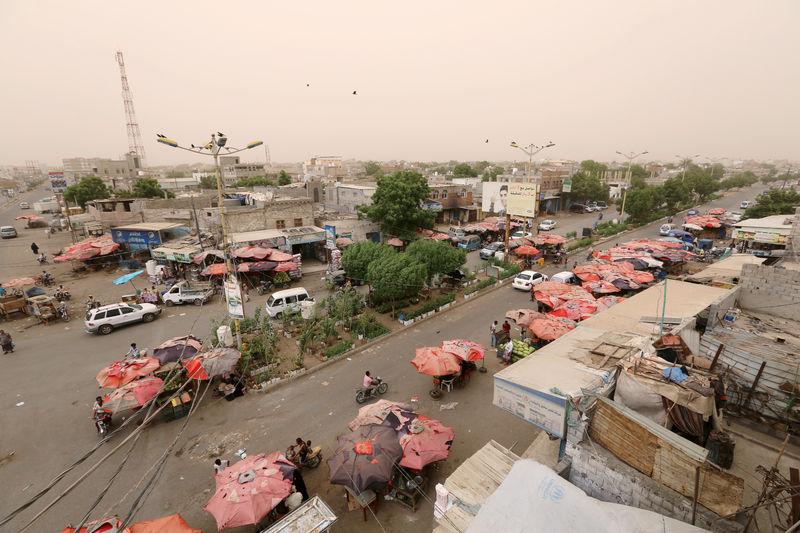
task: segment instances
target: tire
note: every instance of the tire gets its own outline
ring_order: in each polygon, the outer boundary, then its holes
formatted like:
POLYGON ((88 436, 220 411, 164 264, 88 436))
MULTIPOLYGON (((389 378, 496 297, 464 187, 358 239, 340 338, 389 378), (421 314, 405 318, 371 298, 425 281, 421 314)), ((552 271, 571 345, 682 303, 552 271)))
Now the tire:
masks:
POLYGON ((155 316, 151 313, 146 313, 142 318, 142 322, 147 323, 152 322, 155 318, 155 316))
POLYGON ((65 322, 69 322, 70 320, 70 316, 68 314, 64 314, 62 317, 62 320, 65 322))
POLYGON ((165 304, 167 307, 171 307, 174 306, 174 302, 170 300, 167 300, 165 303, 165 304))
POLYGON ((380 394, 385 394, 388 390, 388 383, 384 382, 382 382, 377 388, 377 392, 380 394))
POLYGON ((368 398, 364 391, 358 391, 356 395, 356 402, 360 404, 364 403, 368 398))
POLYGON ((194 305, 198 306, 202 306, 203 304, 203 299, 199 298, 193 301, 194 305))
POLYGON ((321 463, 322 457, 322 453, 320 452, 319 454, 309 460, 306 466, 310 468, 315 468, 321 463))
POLYGON ((98 333, 101 335, 106 335, 112 332, 113 331, 113 327, 109 324, 102 324, 98 329, 98 333))

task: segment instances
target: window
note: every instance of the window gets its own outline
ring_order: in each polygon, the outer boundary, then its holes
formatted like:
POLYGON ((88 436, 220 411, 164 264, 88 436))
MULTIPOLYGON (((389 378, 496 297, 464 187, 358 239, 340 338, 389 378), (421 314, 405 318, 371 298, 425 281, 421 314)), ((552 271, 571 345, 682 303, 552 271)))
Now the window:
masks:
POLYGON ((129 307, 122 307, 121 310, 123 314, 129 314, 134 312, 134 309, 133 309, 129 307))
POLYGON ((285 229, 286 225, 284 220, 277 220, 276 223, 276 228, 279 229, 285 229))
POLYGON ((431 194, 432 199, 437 200, 439 197, 439 192, 437 191, 433 191, 432 196, 431 194))
POLYGON ((447 191, 442 191, 441 196, 442 199, 447 199, 447 191))
POLYGON ((302 218, 295 218, 294 221, 294 225, 295 227, 299 227, 303 226, 303 222, 302 218))
POLYGON ((106 317, 106 312, 104 311, 100 312, 99 312, 94 316, 94 320, 98 320, 103 319, 106 317))
POLYGON ((467 193, 466 189, 462 189, 460 195, 462 198, 466 198, 467 194, 467 193))
POLYGON ((120 315, 120 310, 118 309, 109 309, 106 314, 106 318, 111 318, 116 317, 120 315))
POLYGON ((297 296, 295 295, 291 296, 286 297, 286 301, 287 305, 297 303, 297 296))
POLYGON ((299 302, 300 301, 301 302, 306 300, 308 296, 305 294, 301 294, 297 296, 299 302))

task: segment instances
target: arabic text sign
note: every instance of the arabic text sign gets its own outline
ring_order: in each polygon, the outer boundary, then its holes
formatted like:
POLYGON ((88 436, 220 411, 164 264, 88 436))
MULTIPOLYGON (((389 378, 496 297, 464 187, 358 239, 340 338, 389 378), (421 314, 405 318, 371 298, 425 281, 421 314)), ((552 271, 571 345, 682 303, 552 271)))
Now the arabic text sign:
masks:
POLYGON ((230 279, 225 281, 224 286, 228 309, 229 316, 235 319, 244 319, 244 314, 243 303, 240 289, 236 279, 230 279))

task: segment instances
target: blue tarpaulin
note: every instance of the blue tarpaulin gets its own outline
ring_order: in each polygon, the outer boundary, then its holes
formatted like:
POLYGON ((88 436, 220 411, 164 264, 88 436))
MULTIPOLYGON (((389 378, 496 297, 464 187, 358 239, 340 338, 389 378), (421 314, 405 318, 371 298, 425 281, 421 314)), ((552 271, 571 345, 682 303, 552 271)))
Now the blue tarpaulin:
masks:
POLYGON ((118 285, 126 283, 130 281, 137 276, 143 273, 145 270, 138 270, 138 271, 127 274, 113 280, 113 284, 118 285))

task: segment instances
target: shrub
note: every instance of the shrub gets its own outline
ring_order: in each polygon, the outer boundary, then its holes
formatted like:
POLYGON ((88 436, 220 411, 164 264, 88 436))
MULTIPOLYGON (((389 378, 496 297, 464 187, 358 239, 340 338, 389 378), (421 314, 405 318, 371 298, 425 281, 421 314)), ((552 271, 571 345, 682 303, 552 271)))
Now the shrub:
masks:
POLYGON ((495 284, 497 280, 493 277, 490 277, 478 283, 470 286, 465 290, 465 294, 471 294, 478 291, 495 284))
POLYGON ((627 228, 627 224, 621 223, 615 224, 611 222, 607 222, 598 225, 597 232, 602 235, 608 237, 619 233, 623 231, 627 228))
POLYGON ((452 292, 443 295, 435 299, 424 304, 416 310, 411 311, 405 315, 404 319, 409 320, 417 317, 434 310, 455 300, 456 292, 452 292))
POLYGON ((510 277, 515 276, 522 271, 522 267, 516 264, 508 264, 507 262, 507 266, 500 275, 500 279, 506 279, 510 277))
POLYGON ((367 338, 371 340, 387 333, 390 331, 388 328, 378 323, 378 327, 374 329, 369 333, 367 334, 367 338))
MULTIPOLYGON (((392 311, 392 302, 384 302, 375 308, 376 312, 383 314, 392 311)), ((394 309, 398 310, 409 306, 409 300, 399 300, 394 303, 394 309)))
POLYGON ((323 355, 327 358, 333 357, 337 355, 341 354, 350 349, 354 344, 350 341, 343 341, 323 351, 323 355))
POLYGON ((577 237, 577 231, 571 231, 566 234, 566 236, 568 239, 577 237))
POLYGON ((574 243, 568 247, 568 251, 572 251, 581 248, 589 246, 594 242, 593 238, 588 237, 578 241, 574 243))

